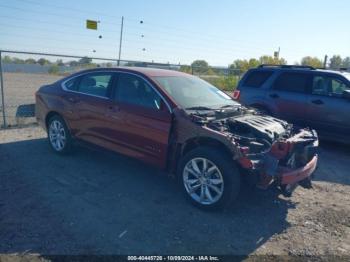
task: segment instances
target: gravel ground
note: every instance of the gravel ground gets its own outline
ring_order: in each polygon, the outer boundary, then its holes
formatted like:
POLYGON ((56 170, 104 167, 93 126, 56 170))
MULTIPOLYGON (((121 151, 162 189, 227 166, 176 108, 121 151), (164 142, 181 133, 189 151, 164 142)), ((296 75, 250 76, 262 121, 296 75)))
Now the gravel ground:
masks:
POLYGON ((309 190, 298 187, 291 198, 285 198, 273 190, 265 191, 243 188, 237 202, 229 211, 212 213, 200 211, 186 202, 175 182, 161 172, 134 160, 116 154, 78 147, 72 155, 64 157, 52 153, 45 139, 45 133, 36 126, 19 129, 0 130, 0 253, 75 254, 206 254, 277 255, 350 255, 350 177, 349 173, 350 151, 349 147, 329 143, 321 145, 320 163, 315 175, 314 189, 309 190))
MULTIPOLYGON (((32 123, 36 120, 34 118, 24 119, 20 119, 16 118, 16 114, 18 106, 22 105, 31 104, 35 103, 35 93, 38 89, 40 87, 44 85, 53 83, 63 77, 61 76, 46 74, 17 73, 12 73, 4 72, 4 88, 5 106, 5 110, 7 118, 7 124, 12 126, 24 124, 29 122, 32 123)), ((2 118, 0 121, 0 127, 2 124, 2 118)))

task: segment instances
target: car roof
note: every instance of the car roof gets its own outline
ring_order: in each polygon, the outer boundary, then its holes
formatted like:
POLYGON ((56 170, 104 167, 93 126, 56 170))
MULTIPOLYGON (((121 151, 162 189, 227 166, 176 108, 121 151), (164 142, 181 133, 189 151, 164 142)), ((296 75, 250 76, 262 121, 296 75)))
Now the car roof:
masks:
POLYGON ((98 68, 90 69, 78 72, 79 74, 84 73, 94 72, 105 71, 114 71, 118 72, 122 71, 132 73, 137 73, 142 74, 149 77, 166 76, 189 76, 189 74, 173 70, 160 69, 156 68, 138 67, 123 67, 103 68, 102 67, 98 68))
POLYGON ((349 71, 345 71, 328 69, 318 68, 314 68, 306 66, 292 66, 294 65, 286 66, 278 66, 270 65, 272 66, 266 65, 268 66, 262 66, 251 69, 251 70, 256 71, 272 71, 301 72, 310 72, 329 73, 336 74, 344 76, 350 74, 350 72, 349 71))

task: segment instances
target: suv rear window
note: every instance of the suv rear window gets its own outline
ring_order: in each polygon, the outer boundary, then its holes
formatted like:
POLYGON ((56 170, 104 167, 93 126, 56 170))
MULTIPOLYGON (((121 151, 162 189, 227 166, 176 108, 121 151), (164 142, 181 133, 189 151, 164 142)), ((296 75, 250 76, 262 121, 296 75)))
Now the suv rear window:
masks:
POLYGON ((262 86, 265 82, 272 74, 274 72, 270 71, 252 71, 247 77, 242 85, 250 87, 255 87, 257 88, 262 86))
POLYGON ((306 88, 309 77, 309 75, 308 74, 296 73, 282 73, 276 80, 274 84, 274 89, 275 89, 292 92, 304 93, 306 92, 306 88))

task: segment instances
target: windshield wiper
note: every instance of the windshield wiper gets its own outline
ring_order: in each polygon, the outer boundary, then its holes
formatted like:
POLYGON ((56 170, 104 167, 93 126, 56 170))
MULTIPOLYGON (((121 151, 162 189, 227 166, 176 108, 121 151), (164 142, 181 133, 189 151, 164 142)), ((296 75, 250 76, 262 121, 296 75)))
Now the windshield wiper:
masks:
POLYGON ((193 106, 195 107, 189 107, 185 109, 187 110, 215 110, 215 109, 203 106, 193 106))

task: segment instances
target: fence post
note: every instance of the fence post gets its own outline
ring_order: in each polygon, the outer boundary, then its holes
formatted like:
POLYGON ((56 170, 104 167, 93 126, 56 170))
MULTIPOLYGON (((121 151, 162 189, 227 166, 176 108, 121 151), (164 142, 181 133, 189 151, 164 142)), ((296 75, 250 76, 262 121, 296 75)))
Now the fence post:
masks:
POLYGON ((3 125, 5 129, 7 126, 6 120, 5 107, 4 88, 3 73, 2 56, 2 52, 0 49, 0 77, 1 95, 2 107, 3 125))

